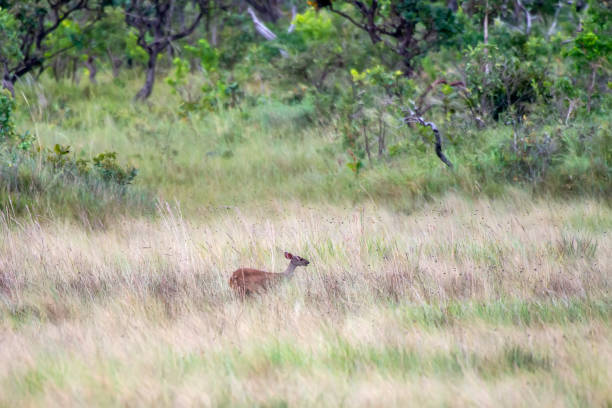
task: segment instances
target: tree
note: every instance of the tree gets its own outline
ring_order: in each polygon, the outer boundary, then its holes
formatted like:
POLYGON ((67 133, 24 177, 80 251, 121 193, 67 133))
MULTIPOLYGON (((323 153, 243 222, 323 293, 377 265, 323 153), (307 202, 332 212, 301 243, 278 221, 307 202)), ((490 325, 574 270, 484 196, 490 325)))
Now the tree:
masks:
MULTIPOLYGON (((576 72, 576 85, 581 89, 586 89, 586 110, 590 113, 592 106, 592 100, 598 84, 597 80, 600 73, 604 73, 604 78, 608 78, 612 64, 612 12, 609 4, 593 2, 582 25, 581 29, 571 43, 571 47, 566 53, 573 61, 576 72)), ((609 82, 605 81, 607 87, 609 82)))
POLYGON ((45 62, 72 47, 73 44, 49 54, 49 46, 46 40, 72 15, 78 12, 89 12, 89 22, 95 21, 101 17, 106 0, 57 0, 53 1, 31 0, 0 0, 0 6, 3 10, 0 19, 0 30, 2 30, 3 42, 0 46, 0 63, 2 71, 2 86, 13 93, 16 80, 37 68, 42 71, 45 67, 45 62))
POLYGON ((0 64, 2 64, 3 71, 2 87, 9 90, 14 95, 13 82, 8 79, 10 79, 9 62, 21 59, 22 57, 21 51, 18 45, 19 44, 18 31, 18 23, 15 18, 4 9, 0 8, 0 36, 4 39, 0 44, 0 64))
POLYGON ((357 27, 367 32, 371 40, 375 44, 382 42, 391 50, 402 58, 405 73, 412 72, 414 58, 421 55, 451 39, 460 31, 460 25, 452 9, 446 2, 438 1, 410 0, 373 0, 366 2, 359 0, 339 0, 332 2, 328 0, 314 0, 308 2, 318 9, 326 8, 348 20, 357 27))
POLYGON ((138 45, 144 49, 148 56, 145 84, 135 97, 139 100, 146 100, 151 94, 153 89, 158 55, 163 52, 171 43, 192 34, 202 19, 209 12, 209 0, 128 0, 124 6, 126 23, 137 30, 138 45), (188 6, 197 9, 191 23, 187 23, 183 20, 188 13, 188 6))

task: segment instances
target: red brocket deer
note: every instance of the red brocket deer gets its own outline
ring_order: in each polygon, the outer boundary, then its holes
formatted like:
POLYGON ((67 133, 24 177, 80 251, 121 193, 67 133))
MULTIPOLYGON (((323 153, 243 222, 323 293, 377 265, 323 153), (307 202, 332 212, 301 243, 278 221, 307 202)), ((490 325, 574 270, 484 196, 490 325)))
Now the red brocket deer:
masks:
POLYGON ((291 279, 297 266, 307 266, 310 262, 302 257, 294 255, 285 251, 284 256, 291 261, 286 270, 282 273, 272 273, 250 268, 241 268, 234 271, 229 281, 229 285, 238 295, 243 296, 262 292, 280 282, 291 279))

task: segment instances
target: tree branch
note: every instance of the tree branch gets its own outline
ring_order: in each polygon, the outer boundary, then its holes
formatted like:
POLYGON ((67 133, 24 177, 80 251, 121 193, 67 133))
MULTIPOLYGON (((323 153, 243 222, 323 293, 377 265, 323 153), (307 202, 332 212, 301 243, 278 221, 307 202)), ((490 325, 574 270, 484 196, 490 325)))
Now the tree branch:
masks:
POLYGON ((291 19, 291 23, 287 31, 288 34, 292 33, 295 29, 295 21, 294 23, 297 13, 297 9, 295 5, 292 5, 291 12, 292 16, 291 19))
POLYGON ((349 15, 339 10, 335 9, 334 9, 332 5, 330 5, 329 8, 330 11, 339 15, 346 19, 354 25, 359 28, 363 30, 368 31, 367 30, 366 26, 361 24, 356 21, 349 15))
POLYGON ((207 13, 208 9, 204 7, 204 6, 200 4, 199 7, 200 7, 200 11, 198 15, 190 27, 189 27, 182 32, 170 36, 170 41, 175 41, 179 39, 183 38, 189 35, 194 32, 194 31, 199 24, 204 15, 207 13))
POLYGON ((425 121, 423 117, 414 115, 416 114, 411 111, 409 116, 404 117, 404 123, 418 123, 426 127, 430 127, 434 133, 435 141, 435 148, 436 154, 440 159, 444 163, 451 169, 453 169, 453 165, 444 154, 442 150, 442 143, 440 133, 437 127, 433 122, 429 122, 425 121))
MULTIPOLYGON (((268 41, 272 41, 277 39, 277 35, 269 29, 267 27, 257 16, 253 8, 249 6, 247 11, 250 15, 254 25, 257 32, 268 41)), ((287 57, 288 55, 287 51, 279 47, 279 51, 283 57, 287 57)))

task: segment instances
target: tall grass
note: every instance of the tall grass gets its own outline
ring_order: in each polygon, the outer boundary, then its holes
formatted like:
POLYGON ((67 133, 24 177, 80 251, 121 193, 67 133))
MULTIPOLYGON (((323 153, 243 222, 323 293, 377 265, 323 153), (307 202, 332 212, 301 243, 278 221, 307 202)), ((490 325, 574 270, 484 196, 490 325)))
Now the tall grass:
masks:
POLYGON ((127 218, 104 229, 87 230, 68 222, 2 224, 0 278, 0 403, 8 406, 72 404, 107 405, 219 406, 282 405, 350 406, 461 405, 509 406, 526 405, 604 406, 612 400, 609 387, 611 362, 610 235, 605 231, 586 231, 573 225, 574 217, 597 217, 608 224, 612 219, 610 208, 598 201, 528 202, 519 194, 500 200, 468 200, 452 194, 409 215, 373 207, 304 206, 296 202, 272 201, 261 207, 212 208, 204 218, 187 218, 173 205, 160 206, 158 219, 127 218), (280 254, 284 248, 310 259, 311 266, 297 270, 295 280, 271 292, 243 302, 234 297, 226 283, 232 270, 242 265, 281 271, 285 266, 280 254), (558 245, 571 237, 588 237, 588 254, 558 245))

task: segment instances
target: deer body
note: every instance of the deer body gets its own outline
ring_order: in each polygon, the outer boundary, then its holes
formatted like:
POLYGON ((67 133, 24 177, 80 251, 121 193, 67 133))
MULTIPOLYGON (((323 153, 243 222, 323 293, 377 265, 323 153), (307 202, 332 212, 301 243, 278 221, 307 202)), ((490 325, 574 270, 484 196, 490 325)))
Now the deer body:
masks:
POLYGON ((235 292, 241 296, 250 295, 262 292, 283 281, 291 279, 297 266, 305 266, 309 264, 308 260, 285 252, 285 257, 291 261, 287 268, 283 273, 272 273, 260 270, 249 268, 240 268, 234 271, 229 281, 229 285, 235 292))

